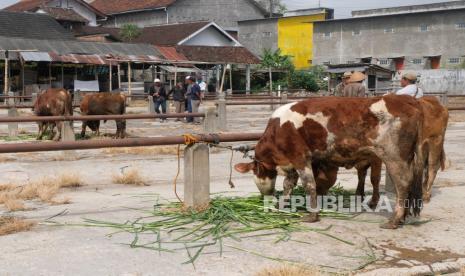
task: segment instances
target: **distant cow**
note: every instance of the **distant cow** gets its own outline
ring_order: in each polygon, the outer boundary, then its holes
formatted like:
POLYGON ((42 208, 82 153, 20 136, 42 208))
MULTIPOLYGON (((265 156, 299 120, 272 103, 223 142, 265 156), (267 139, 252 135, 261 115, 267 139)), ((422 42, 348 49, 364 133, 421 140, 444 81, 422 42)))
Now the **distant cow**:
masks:
MULTIPOLYGON (((38 95, 33 107, 34 114, 37 116, 69 116, 73 115, 72 97, 68 91, 64 89, 59 89, 51 88, 44 91, 38 95)), ((38 122, 39 127, 39 131, 37 139, 40 140, 42 139, 45 132, 50 125, 52 133, 55 125, 57 126, 57 134, 56 132, 52 140, 56 141, 60 140, 63 122, 56 124, 56 122, 38 122)))
MULTIPOLYGON (((81 102, 81 115, 123 115, 126 111, 126 98, 123 94, 117 93, 95 93, 93 94, 88 94, 84 96, 81 102)), ((87 126, 98 135, 100 135, 100 121, 83 121, 82 126, 81 137, 84 137, 86 134, 86 128, 87 126)), ((123 139, 126 135, 126 120, 115 120, 116 124, 116 138, 120 138, 123 139)))
MULTIPOLYGON (((243 173, 254 171, 256 185, 263 195, 273 195, 275 188, 275 182, 279 171, 283 173, 297 171, 307 194, 311 195, 311 208, 317 208, 317 187, 311 163, 322 161, 337 167, 375 156, 379 157, 386 165, 388 171, 392 177, 397 191, 397 200, 395 211, 390 221, 381 227, 395 229, 412 210, 414 215, 419 215, 421 208, 423 172, 426 160, 425 154, 421 141, 423 141, 423 114, 418 101, 409 96, 388 95, 383 97, 367 98, 318 98, 285 105, 274 112, 262 137, 255 148, 255 158, 253 162, 238 164, 234 168, 243 173)), ((309 213, 308 222, 318 221, 318 213, 309 213)))
MULTIPOLYGON (((121 115, 125 114, 126 104, 126 98, 123 94, 109 93, 96 93, 94 94, 89 94, 84 96, 80 105, 81 115, 121 115)), ((95 121, 83 121, 82 126, 81 137, 85 137, 86 128, 87 126, 98 135, 100 134, 99 129, 100 125, 100 121, 99 120, 95 121)), ((126 120, 115 120, 117 129, 116 134, 116 138, 124 138, 126 134, 126 120)))

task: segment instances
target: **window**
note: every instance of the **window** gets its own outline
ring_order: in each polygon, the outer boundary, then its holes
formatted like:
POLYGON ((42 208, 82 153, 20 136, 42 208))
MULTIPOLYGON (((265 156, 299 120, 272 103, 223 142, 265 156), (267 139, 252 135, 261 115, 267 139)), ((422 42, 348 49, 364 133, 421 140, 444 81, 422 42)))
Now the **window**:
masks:
POLYGON ((384 33, 394 33, 394 29, 391 27, 387 27, 384 29, 384 33))
POLYGON ((450 58, 449 61, 450 64, 459 64, 460 62, 460 58, 450 58))
POLYGON ((330 65, 331 64, 330 61, 326 61, 321 64, 325 65, 330 65))
POLYGON ((421 24, 419 27, 420 32, 428 32, 430 30, 430 26, 426 24, 421 24))
POLYGON ((352 32, 353 37, 354 36, 358 36, 361 35, 361 31, 360 30, 356 30, 352 32))
POLYGON ((465 22, 458 22, 460 23, 456 23, 456 29, 465 29, 465 22))
POLYGON ((423 62, 423 60, 421 59, 413 59, 412 62, 414 64, 422 64, 423 62))
POLYGON ((263 35, 262 33, 263 37, 269 37, 267 38, 271 37, 271 34, 273 33, 269 32, 263 32, 263 35))
POLYGON ((309 59, 311 60, 308 60, 308 65, 312 65, 313 64, 313 60, 309 59))
POLYGON ((380 65, 389 65, 390 64, 390 60, 388 59, 381 59, 379 62, 380 65))
POLYGON ((325 32, 323 35, 324 38, 331 38, 332 34, 331 32, 325 32))

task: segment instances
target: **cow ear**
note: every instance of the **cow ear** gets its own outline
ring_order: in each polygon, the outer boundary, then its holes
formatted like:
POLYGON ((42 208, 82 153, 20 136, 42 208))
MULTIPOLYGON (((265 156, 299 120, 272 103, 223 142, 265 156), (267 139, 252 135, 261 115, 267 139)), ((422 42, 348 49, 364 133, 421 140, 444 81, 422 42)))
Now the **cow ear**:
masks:
POLYGON ((247 173, 253 170, 254 170, 255 166, 255 162, 250 162, 252 163, 240 163, 235 165, 235 170, 240 173, 247 173))

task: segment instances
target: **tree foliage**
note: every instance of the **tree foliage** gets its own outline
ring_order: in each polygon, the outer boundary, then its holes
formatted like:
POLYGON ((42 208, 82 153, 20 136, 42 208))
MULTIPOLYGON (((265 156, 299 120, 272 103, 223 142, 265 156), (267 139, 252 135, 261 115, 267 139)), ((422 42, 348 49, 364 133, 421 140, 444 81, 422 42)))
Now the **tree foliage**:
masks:
POLYGON ((124 41, 129 42, 131 42, 136 38, 141 35, 142 31, 137 25, 131 24, 126 24, 122 26, 120 33, 120 35, 124 41))
POLYGON ((295 89, 304 89, 309 91, 316 92, 320 90, 320 86, 318 84, 315 76, 313 73, 305 71, 296 71, 290 74, 290 88, 295 89))
POLYGON ((260 57, 262 61, 261 62, 261 67, 264 68, 270 68, 280 70, 286 70, 293 71, 294 67, 291 56, 282 54, 282 53, 281 49, 277 49, 276 51, 272 51, 271 49, 264 49, 263 53, 260 57))

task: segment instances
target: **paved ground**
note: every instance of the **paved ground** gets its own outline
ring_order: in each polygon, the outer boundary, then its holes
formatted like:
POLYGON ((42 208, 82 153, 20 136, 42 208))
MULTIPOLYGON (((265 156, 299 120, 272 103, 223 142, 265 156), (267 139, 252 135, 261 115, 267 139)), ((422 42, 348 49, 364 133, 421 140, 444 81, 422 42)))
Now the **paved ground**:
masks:
MULTIPOLYGON (((275 243, 271 238, 262 237, 240 242, 228 240, 224 244, 248 250, 249 253, 227 247, 222 257, 218 254, 219 248, 212 248, 199 258, 195 265, 181 265, 187 258, 186 252, 160 254, 151 250, 131 249, 123 243, 130 243, 132 237, 125 234, 108 235, 112 230, 102 228, 62 227, 39 225, 29 232, 0 237, 2 252, 0 256, 0 275, 229 275, 252 275, 261 269, 279 264, 249 252, 258 252, 269 257, 279 258, 321 267, 326 270, 346 273, 367 265, 364 269, 356 272, 374 275, 407 275, 416 271, 422 275, 432 274, 431 270, 447 272, 457 271, 460 262, 465 267, 464 220, 462 214, 465 207, 465 183, 463 179, 465 175, 465 123, 452 122, 447 132, 446 151, 450 161, 447 171, 440 173, 436 183, 432 202, 425 207, 420 220, 429 222, 418 225, 407 225, 395 231, 379 229, 379 223, 387 219, 385 214, 363 214, 352 220, 339 220, 326 218, 310 226, 321 228, 332 227, 329 233, 352 243, 351 245, 314 232, 298 233, 294 234, 291 241, 275 243), (388 268, 393 270, 378 270, 388 268)), ((156 200, 145 195, 155 194, 168 199, 174 199, 171 182, 176 173, 176 159, 174 155, 144 154, 117 154, 111 151, 93 150, 66 155, 62 153, 14 154, 0 156, 1 183, 24 183, 42 176, 57 175, 64 173, 78 173, 86 185, 80 188, 63 192, 59 197, 69 197, 72 204, 55 206, 33 202, 27 204, 35 210, 12 214, 41 222, 65 210, 65 214, 53 220, 64 223, 82 223, 84 218, 89 218, 122 222, 142 216, 132 208, 150 209, 156 200), (127 166, 138 169, 150 186, 134 187, 112 184, 112 176, 127 166)), ((244 195, 256 192, 251 176, 234 174, 235 189, 231 191, 227 182, 229 171, 229 152, 215 151, 211 156, 212 192, 244 195)), ((229 115, 229 126, 232 131, 250 131, 263 130, 270 112, 268 107, 234 107, 229 115)), ((156 122, 132 121, 127 125, 131 135, 140 137, 169 135, 197 131, 196 127, 174 122, 162 123, 156 122)), ((339 182, 347 189, 354 188, 356 183, 355 171, 341 171, 339 182)), ((32 124, 21 126, 25 133, 35 131, 36 127, 32 124)), ((102 131, 114 132, 114 122, 109 122, 102 131)), ((145 108, 131 108, 131 112, 143 112, 145 108)), ((0 215, 13 215, 7 213, 0 205, 0 215)), ((6 127, 1 127, 0 133, 6 134, 6 127)), ((241 158, 236 156, 234 162, 239 162, 241 158)), ((179 190, 182 190, 182 175, 179 190)))

